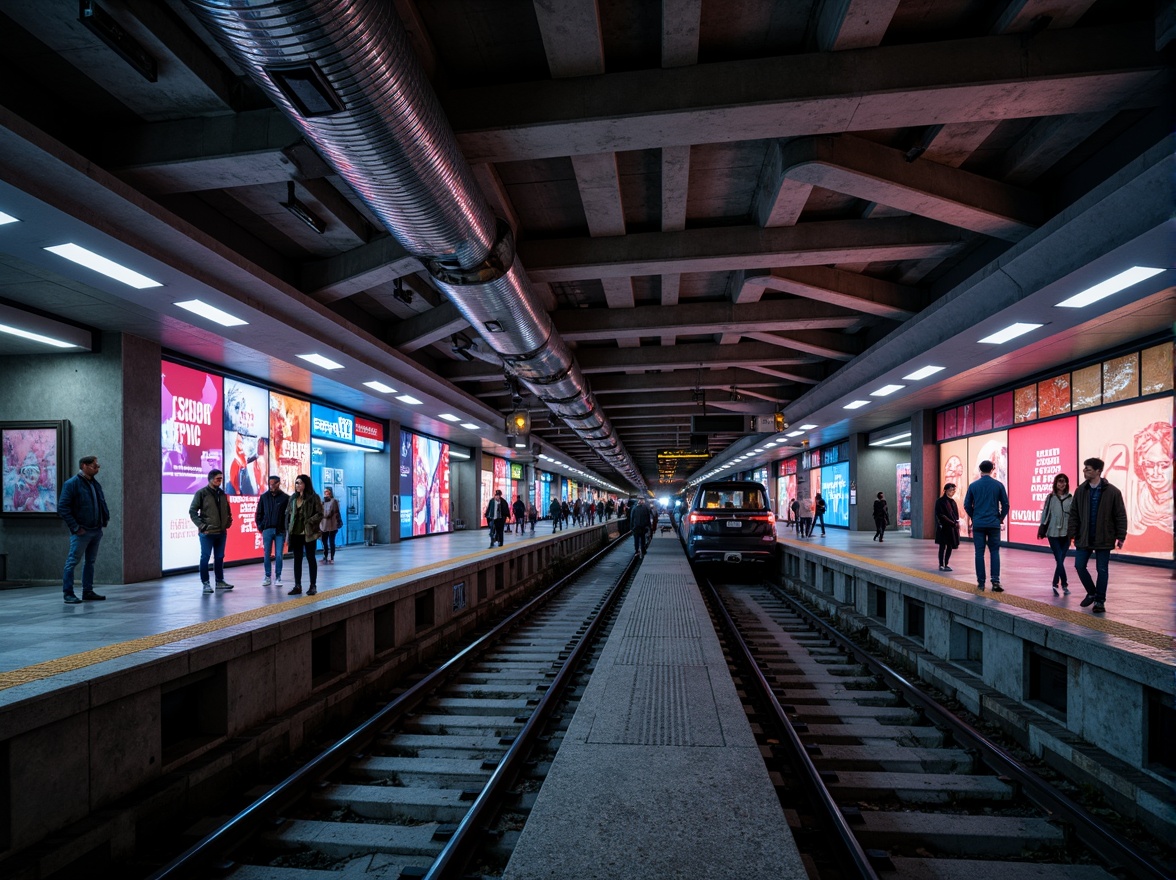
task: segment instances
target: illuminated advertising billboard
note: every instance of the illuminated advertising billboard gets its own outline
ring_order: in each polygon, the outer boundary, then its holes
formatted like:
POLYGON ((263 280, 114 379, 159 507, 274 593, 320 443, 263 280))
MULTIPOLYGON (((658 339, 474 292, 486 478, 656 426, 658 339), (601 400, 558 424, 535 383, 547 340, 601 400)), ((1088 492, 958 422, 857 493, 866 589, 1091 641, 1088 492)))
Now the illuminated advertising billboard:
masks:
POLYGON ((399 483, 399 510, 400 536, 404 538, 411 537, 413 533, 412 529, 413 491, 412 434, 406 431, 400 431, 399 483))
POLYGON ((162 489, 164 493, 192 493, 207 483, 207 473, 213 469, 223 469, 222 404, 222 378, 216 375, 165 361, 161 365, 161 423, 162 489))
MULTIPOLYGON (((1003 484, 1008 491, 1008 432, 1004 430, 968 438, 968 456, 966 463, 965 481, 962 485, 957 498, 962 519, 967 523, 967 533, 971 535, 971 521, 963 508, 968 484, 980 478, 979 463, 986 460, 992 461, 994 466, 991 476, 1003 484)), ((1007 539, 1008 522, 1007 517, 1002 526, 1002 540, 1007 539)))
POLYGON ((416 536, 448 532, 450 528, 449 444, 413 433, 412 438, 413 473, 412 490, 412 534, 416 536))
POLYGON ((310 429, 310 402, 272 392, 269 396, 270 458, 271 464, 270 472, 281 477, 284 492, 293 492, 294 483, 298 475, 310 473, 311 458, 310 429))
MULTIPOLYGON (((268 488, 269 462, 268 450, 269 422, 268 412, 269 394, 267 390, 228 378, 224 378, 224 407, 225 491, 230 495, 257 496, 268 488)), ((292 484, 284 484, 283 488, 288 494, 292 489, 292 484)))
POLYGON ((1016 428, 1009 431, 1009 481, 1006 486, 1010 499, 1010 508, 1008 540, 1028 544, 1038 543, 1037 529, 1044 502, 1052 490, 1053 480, 1060 473, 1066 473, 1072 492, 1081 481, 1081 472, 1077 464, 1077 417, 1072 417, 1016 428))
POLYGON ((790 506, 791 502, 797 498, 797 476, 794 472, 778 477, 778 499, 776 513, 778 518, 787 520, 793 518, 790 506))
POLYGON ((821 467, 821 494, 826 503, 825 524, 830 525, 849 527, 849 462, 842 463, 821 467))

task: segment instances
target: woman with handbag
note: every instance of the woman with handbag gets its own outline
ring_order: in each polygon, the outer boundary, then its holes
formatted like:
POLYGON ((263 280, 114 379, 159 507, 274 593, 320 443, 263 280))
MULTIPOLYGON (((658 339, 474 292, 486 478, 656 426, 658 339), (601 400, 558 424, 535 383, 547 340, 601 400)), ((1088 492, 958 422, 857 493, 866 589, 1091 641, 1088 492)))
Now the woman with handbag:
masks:
POLYGON ((305 555, 308 564, 310 584, 306 595, 316 595, 317 568, 316 553, 317 541, 320 536, 319 526, 323 517, 322 501, 314 490, 309 475, 299 475, 295 481, 293 494, 287 508, 287 522, 288 548, 293 554, 294 562, 295 586, 287 595, 302 595, 302 556, 305 555))
POLYGON ((323 542, 323 564, 333 564, 335 549, 336 536, 342 525, 340 508, 338 500, 334 498, 332 488, 326 487, 322 499, 323 517, 321 523, 321 527, 323 542))
POLYGON ((954 499, 956 484, 950 482, 945 484, 942 496, 937 500, 934 509, 936 524, 935 541, 939 548, 938 553, 940 571, 952 571, 948 564, 953 549, 959 547, 959 514, 958 507, 954 499))
POLYGON ((1060 473, 1054 478, 1052 492, 1044 501, 1038 532, 1038 539, 1046 538, 1055 559, 1055 570, 1053 575, 1052 590, 1055 596, 1059 595, 1059 585, 1064 594, 1069 595, 1067 576, 1064 564, 1070 544, 1068 533, 1069 518, 1073 497, 1069 490, 1069 479, 1066 474, 1060 473))

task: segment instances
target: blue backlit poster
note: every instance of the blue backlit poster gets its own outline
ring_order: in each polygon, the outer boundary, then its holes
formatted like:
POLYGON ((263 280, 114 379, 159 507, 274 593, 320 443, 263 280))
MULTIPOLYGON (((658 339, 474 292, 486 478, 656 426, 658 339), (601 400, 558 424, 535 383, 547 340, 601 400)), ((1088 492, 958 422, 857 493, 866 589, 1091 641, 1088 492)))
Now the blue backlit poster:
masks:
POLYGON ((845 527, 849 526, 849 462, 842 463, 821 467, 821 491, 827 507, 825 517, 826 524, 845 527))

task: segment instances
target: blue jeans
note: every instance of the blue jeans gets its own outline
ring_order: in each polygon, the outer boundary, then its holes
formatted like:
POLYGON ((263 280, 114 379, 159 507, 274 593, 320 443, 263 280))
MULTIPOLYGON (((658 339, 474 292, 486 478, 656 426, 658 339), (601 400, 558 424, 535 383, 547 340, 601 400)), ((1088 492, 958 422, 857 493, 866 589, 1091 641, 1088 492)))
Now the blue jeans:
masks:
POLYGON ((199 566, 200 579, 202 583, 209 583, 208 563, 210 555, 213 555, 215 579, 218 583, 224 581, 223 565, 227 538, 227 533, 222 531, 215 534, 199 533, 199 538, 201 552, 199 566))
POLYGON ((265 578, 269 579, 271 575, 271 550, 275 559, 273 572, 279 581, 282 575, 283 557, 285 538, 285 533, 273 528, 262 530, 263 544, 263 556, 265 578))
POLYGON ((1000 582, 1000 564, 999 545, 1001 530, 998 526, 990 528, 973 528, 973 540, 975 548, 975 566, 977 583, 983 585, 986 580, 986 571, 984 555, 985 544, 987 544, 991 557, 991 579, 994 584, 1000 582))
POLYGON ((63 594, 74 595, 74 571, 79 561, 83 561, 82 582, 83 593, 93 592, 94 574, 94 565, 103 531, 100 527, 96 529, 86 529, 84 534, 71 534, 69 554, 63 570, 63 594))
POLYGON ((1055 559, 1055 570, 1053 576, 1053 583, 1068 587, 1068 580, 1064 565, 1070 543, 1069 539, 1065 537, 1057 537, 1049 536, 1047 540, 1055 559))
POLYGON ((1099 549, 1075 548, 1075 568, 1078 576, 1088 594, 1093 594, 1097 603, 1105 603, 1108 581, 1108 572, 1111 549, 1099 549), (1095 557, 1097 583, 1092 580, 1087 567, 1091 554, 1095 557))

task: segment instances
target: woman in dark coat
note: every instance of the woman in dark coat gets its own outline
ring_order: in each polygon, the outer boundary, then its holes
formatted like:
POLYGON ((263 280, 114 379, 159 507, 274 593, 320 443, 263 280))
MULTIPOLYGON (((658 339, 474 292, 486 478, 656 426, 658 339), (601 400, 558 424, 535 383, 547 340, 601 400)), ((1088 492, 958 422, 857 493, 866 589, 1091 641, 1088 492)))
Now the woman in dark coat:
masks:
POLYGON ((883 492, 878 492, 873 509, 873 517, 876 527, 876 531, 872 539, 882 543, 886 526, 890 523, 887 503, 885 500, 883 492))
POLYGON ((935 541, 938 546, 939 571, 952 571, 948 564, 953 549, 959 547, 959 512, 954 497, 957 486, 953 483, 946 483, 942 495, 936 502, 934 510, 936 522, 935 541))

